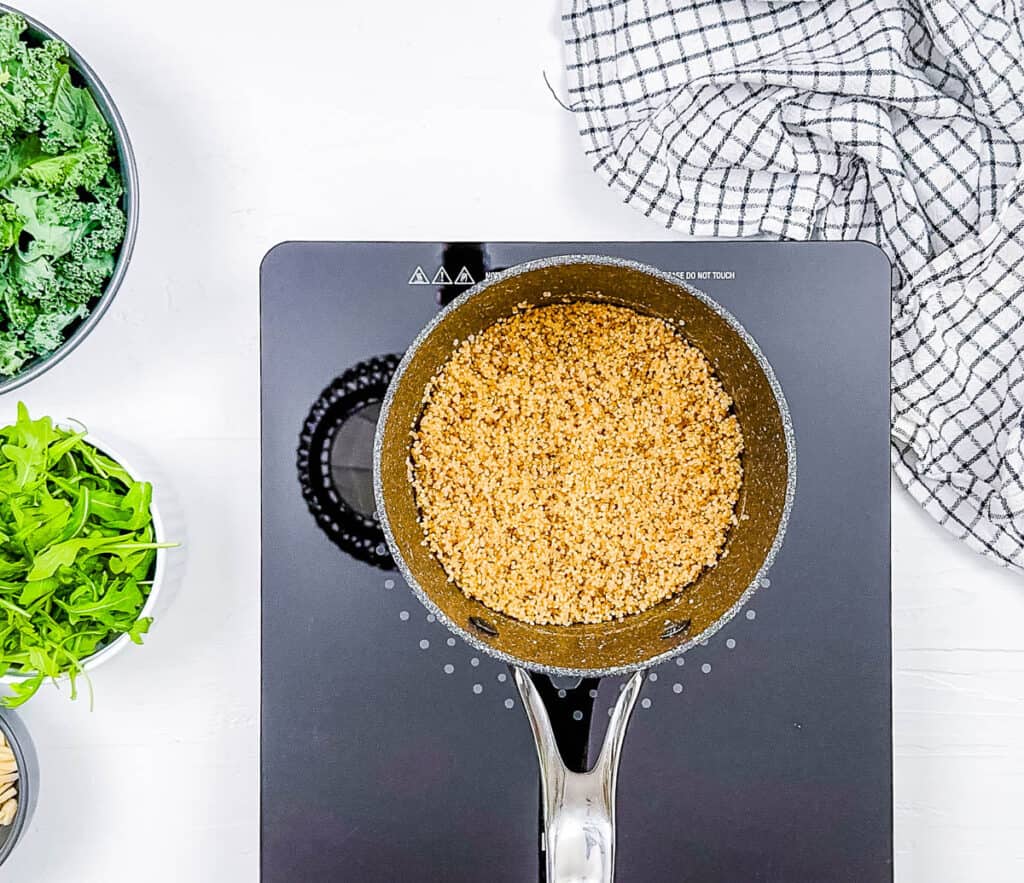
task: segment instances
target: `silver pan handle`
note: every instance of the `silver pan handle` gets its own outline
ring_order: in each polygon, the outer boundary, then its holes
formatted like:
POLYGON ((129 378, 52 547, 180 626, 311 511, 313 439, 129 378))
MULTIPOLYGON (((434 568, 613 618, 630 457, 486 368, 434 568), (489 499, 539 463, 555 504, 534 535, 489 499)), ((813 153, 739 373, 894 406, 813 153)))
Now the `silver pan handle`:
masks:
POLYGON ((614 874, 616 778, 626 728, 646 674, 642 671, 633 675, 620 694, 613 709, 599 757, 590 770, 580 773, 569 770, 562 759, 542 697, 526 671, 516 667, 514 677, 532 727, 540 766, 545 829, 546 878, 549 883, 612 883, 614 874))

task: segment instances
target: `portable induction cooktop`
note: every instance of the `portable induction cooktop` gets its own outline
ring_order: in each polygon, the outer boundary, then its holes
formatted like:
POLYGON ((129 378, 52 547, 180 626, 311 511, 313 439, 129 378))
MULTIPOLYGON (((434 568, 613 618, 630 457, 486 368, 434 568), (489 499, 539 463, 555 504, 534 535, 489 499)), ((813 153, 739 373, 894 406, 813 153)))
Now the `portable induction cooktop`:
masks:
MULTIPOLYGON (((267 881, 524 881, 539 878, 538 777, 534 745, 509 668, 452 636, 414 597, 393 565, 375 512, 371 447, 382 398, 401 355, 440 306, 492 272, 539 258, 588 253, 630 259, 673 273, 729 310, 757 341, 785 390, 796 438, 799 480, 786 538, 770 572, 741 614, 705 642, 650 671, 626 738, 618 785, 617 881, 817 883, 892 879, 889 533, 889 266, 881 251, 860 243, 288 243, 273 249, 262 266, 262 880, 267 881)), ((607 678, 598 684, 545 683, 549 705, 567 732, 593 711, 592 754, 623 681, 607 678)))

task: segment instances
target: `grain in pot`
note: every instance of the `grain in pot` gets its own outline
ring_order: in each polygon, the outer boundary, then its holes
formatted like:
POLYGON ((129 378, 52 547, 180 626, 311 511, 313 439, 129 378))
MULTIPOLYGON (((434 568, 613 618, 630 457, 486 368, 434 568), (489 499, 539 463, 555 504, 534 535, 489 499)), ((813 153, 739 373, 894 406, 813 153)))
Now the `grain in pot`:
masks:
POLYGON ((410 468, 425 541, 459 589, 487 606, 522 621, 539 624, 599 623, 644 611, 684 589, 720 558, 742 485, 742 434, 729 397, 705 356, 664 320, 585 296, 579 301, 523 309, 459 343, 427 388, 422 416, 412 436, 410 468))

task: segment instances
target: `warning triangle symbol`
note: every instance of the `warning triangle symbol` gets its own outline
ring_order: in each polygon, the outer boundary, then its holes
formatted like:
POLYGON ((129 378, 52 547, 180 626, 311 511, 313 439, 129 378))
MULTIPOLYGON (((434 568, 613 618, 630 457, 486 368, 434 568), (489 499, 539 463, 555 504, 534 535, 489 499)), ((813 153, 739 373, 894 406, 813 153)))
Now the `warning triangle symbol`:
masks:
POLYGON ((432 281, 436 285, 448 285, 453 284, 450 276, 442 265, 435 274, 432 281))
POLYGON ((415 269, 408 282, 409 285, 428 285, 430 284, 429 280, 421 266, 417 266, 415 269))
POLYGON ((455 280, 455 284, 460 285, 473 285, 475 282, 467 267, 463 266, 455 280))

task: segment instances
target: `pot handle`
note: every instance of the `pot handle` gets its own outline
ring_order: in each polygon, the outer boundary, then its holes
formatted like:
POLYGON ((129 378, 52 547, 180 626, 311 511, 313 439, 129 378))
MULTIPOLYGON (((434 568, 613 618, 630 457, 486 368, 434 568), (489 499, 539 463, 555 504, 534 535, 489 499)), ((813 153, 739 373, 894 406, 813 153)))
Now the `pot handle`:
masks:
POLYGON ((615 703, 600 753, 592 768, 584 772, 574 772, 568 769, 559 750, 548 713, 540 693, 527 672, 520 668, 514 668, 514 677, 532 728, 540 767, 544 825, 547 883, 612 883, 614 875, 615 820, 615 797, 617 773, 626 728, 645 678, 645 671, 635 673, 626 684, 615 703))

